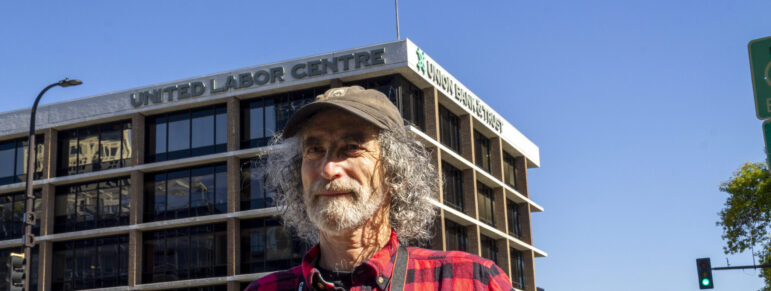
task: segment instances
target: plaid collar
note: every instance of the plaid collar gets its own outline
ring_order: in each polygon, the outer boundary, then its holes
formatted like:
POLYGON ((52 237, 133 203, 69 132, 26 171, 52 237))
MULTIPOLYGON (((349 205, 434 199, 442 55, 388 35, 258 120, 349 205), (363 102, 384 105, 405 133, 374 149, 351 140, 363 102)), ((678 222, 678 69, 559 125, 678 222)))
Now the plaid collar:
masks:
MULTIPOLYGON (((387 244, 370 258, 366 260, 360 265, 353 268, 352 285, 369 285, 377 287, 381 290, 385 290, 389 283, 392 275, 397 251, 399 244, 396 233, 392 230, 390 238, 387 244)), ((325 290, 335 290, 334 285, 322 279, 319 270, 315 267, 318 263, 320 250, 319 245, 315 245, 304 257, 301 266, 305 282, 309 282, 310 287, 325 290)))

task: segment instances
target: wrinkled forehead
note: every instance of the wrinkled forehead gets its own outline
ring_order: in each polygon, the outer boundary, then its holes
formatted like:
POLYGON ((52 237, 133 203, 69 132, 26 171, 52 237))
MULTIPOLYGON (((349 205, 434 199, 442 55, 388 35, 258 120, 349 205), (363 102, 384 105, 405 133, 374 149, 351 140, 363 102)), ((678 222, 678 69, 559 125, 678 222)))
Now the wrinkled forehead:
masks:
POLYGON ((376 126, 359 117, 341 110, 336 110, 335 109, 322 111, 312 116, 303 126, 297 135, 304 144, 311 140, 352 140, 362 142, 376 138, 380 130, 376 126))

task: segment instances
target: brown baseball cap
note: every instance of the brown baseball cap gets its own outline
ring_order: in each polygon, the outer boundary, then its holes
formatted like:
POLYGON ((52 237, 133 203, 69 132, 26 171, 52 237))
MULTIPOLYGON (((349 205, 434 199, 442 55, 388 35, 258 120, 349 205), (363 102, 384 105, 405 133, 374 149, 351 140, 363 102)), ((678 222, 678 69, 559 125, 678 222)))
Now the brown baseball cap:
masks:
POLYGON ((362 118, 380 128, 396 132, 404 132, 404 122, 399 111, 387 97, 387 96, 379 91, 371 89, 365 89, 360 86, 352 86, 348 87, 341 87, 329 89, 323 94, 317 96, 315 101, 304 106, 294 113, 287 123, 282 135, 285 139, 293 136, 301 129, 303 124, 307 121, 316 113, 322 110, 335 108, 343 110, 362 118))

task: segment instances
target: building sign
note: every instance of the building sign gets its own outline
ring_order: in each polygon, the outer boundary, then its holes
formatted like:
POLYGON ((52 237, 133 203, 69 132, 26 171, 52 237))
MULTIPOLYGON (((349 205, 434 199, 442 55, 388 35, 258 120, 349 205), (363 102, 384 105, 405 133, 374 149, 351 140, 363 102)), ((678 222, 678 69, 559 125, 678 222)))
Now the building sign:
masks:
POLYGON ((387 64, 384 56, 385 48, 373 49, 375 50, 362 51, 346 54, 337 54, 333 57, 308 61, 294 64, 290 66, 281 65, 268 68, 226 75, 222 83, 222 76, 204 81, 188 82, 131 93, 129 97, 132 106, 137 107, 183 100, 200 96, 208 92, 210 95, 219 94, 231 91, 261 86, 269 84, 282 83, 290 77, 295 80, 342 72, 359 70, 367 67, 387 64))
POLYGON ((480 99, 475 96, 463 86, 454 80, 450 75, 437 65, 430 61, 421 49, 416 48, 417 60, 416 68, 418 72, 426 77, 434 84, 445 92, 472 113, 480 120, 488 125, 497 132, 502 132, 502 127, 503 123, 501 118, 492 110, 485 105, 480 99))

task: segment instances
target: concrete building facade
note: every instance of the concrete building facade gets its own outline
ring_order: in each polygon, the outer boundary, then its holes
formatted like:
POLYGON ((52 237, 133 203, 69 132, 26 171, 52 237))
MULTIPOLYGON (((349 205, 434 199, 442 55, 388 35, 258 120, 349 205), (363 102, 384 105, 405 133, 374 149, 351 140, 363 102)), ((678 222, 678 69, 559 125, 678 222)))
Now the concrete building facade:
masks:
MULTIPOLYGON (((260 157, 266 153, 271 136, 283 127, 293 112, 329 88, 356 84, 382 91, 398 106, 405 120, 407 131, 428 146, 443 181, 433 200, 439 214, 434 225, 435 236, 425 247, 441 250, 461 250, 492 259, 508 274, 517 290, 536 291, 534 258, 547 256, 533 244, 530 214, 544 209, 531 199, 526 172, 540 165, 539 148, 408 39, 225 72, 42 106, 38 109, 35 183, 37 222, 35 229, 37 245, 33 251, 33 284, 37 290, 242 290, 248 283, 271 272, 298 264, 307 247, 283 230, 276 219, 275 194, 265 189, 260 157)), ((0 249, 1 258, 21 248, 21 221, 26 163, 29 113, 28 109, 0 113, 0 249)), ((0 276, 7 276, 8 270, 0 263, 0 276)), ((8 288, 8 284, 0 284, 0 291, 8 288)))

